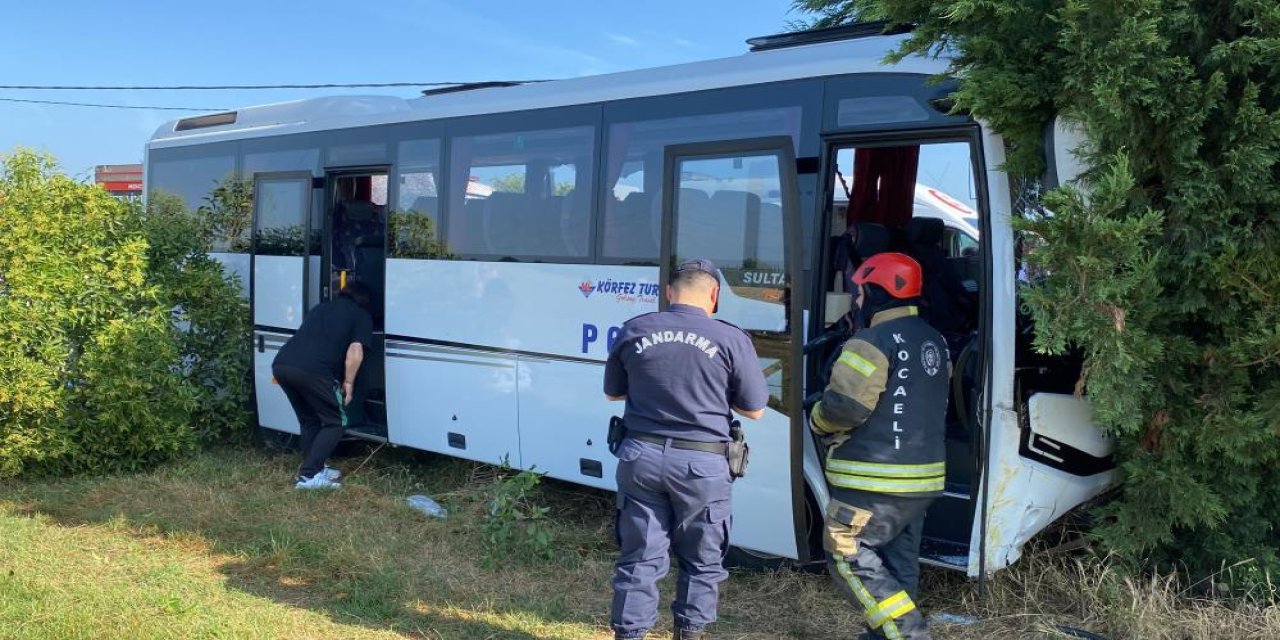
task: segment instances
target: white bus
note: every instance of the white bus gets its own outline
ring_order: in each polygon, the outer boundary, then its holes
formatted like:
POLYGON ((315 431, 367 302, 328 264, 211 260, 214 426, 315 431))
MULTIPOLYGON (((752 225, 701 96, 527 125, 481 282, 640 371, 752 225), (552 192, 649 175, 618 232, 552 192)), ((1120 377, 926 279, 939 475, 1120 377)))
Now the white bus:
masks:
POLYGON ((948 429, 947 489, 928 515, 923 561, 981 575, 1014 562, 1026 540, 1071 509, 1102 492, 1112 479, 1111 444, 1092 425, 1088 406, 1070 393, 1078 368, 1031 355, 1017 300, 1019 281, 1010 218, 1016 195, 1001 167, 1005 144, 982 124, 945 108, 955 82, 930 83, 947 61, 913 57, 887 66, 884 57, 903 38, 859 27, 757 38, 742 56, 691 64, 534 84, 465 86, 415 97, 331 97, 240 109, 168 122, 147 143, 147 190, 171 194, 221 220, 216 257, 243 279, 252 314, 257 421, 262 429, 295 434, 298 424, 269 371, 274 354, 315 304, 330 297, 344 277, 360 277, 376 288, 376 343, 359 377, 357 433, 389 444, 541 472, 560 480, 613 491, 615 462, 604 443, 608 418, 619 409, 602 395, 603 362, 622 322, 661 307, 665 274, 679 258, 708 257, 721 267, 725 284, 719 316, 751 334, 772 395, 765 418, 745 425, 753 456, 749 474, 735 484, 733 545, 743 554, 802 562, 820 558, 821 507, 829 498, 819 449, 808 428, 803 398, 821 389, 824 362, 839 345, 818 340, 850 305, 833 258, 834 240, 853 224, 879 224, 900 244, 931 206, 969 212, 943 264, 966 281, 970 300, 950 321, 957 364, 948 429), (252 187, 252 207, 227 202, 234 184, 252 187), (919 203, 918 182, 950 200, 919 203))

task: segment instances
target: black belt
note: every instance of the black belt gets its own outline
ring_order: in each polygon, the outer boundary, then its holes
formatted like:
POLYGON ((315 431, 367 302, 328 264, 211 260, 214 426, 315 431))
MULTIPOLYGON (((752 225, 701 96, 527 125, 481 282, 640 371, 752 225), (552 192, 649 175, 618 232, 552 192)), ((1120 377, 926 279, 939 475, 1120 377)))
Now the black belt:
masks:
POLYGON ((629 431, 627 437, 644 442, 661 445, 665 445, 669 439, 671 448, 693 450, 720 454, 724 454, 726 449, 726 443, 693 441, 670 438, 649 434, 629 431))

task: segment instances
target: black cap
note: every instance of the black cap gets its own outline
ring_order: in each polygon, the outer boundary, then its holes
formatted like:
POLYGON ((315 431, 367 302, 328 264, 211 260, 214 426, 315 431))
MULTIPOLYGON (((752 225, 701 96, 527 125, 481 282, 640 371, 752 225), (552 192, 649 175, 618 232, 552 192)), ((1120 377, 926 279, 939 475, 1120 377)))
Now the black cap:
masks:
POLYGON ((716 265, 711 261, 707 259, 693 259, 680 262, 676 267, 671 274, 672 281, 683 272, 694 271, 698 271, 709 275, 716 279, 717 284, 720 284, 720 280, 716 265))

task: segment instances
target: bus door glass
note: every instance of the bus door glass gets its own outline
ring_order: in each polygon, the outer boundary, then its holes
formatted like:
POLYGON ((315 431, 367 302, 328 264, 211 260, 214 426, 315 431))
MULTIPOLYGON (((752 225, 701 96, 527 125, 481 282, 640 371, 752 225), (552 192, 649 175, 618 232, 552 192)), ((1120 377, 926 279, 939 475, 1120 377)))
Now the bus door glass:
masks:
POLYGON ((298 425, 286 397, 271 377, 271 364, 278 350, 299 327, 307 304, 306 261, 312 186, 310 173, 256 174, 254 184, 254 221, 252 279, 256 397, 260 426, 298 434, 298 425))
POLYGON ((384 329, 386 246, 388 203, 388 173, 384 171, 361 171, 357 172, 331 172, 328 178, 328 204, 323 247, 322 286, 328 299, 336 297, 346 283, 357 280, 371 289, 371 305, 374 333, 370 352, 366 354, 356 382, 355 397, 348 409, 352 433, 383 438, 387 433, 384 357, 385 333, 384 329))
POLYGON ((751 451, 750 473, 734 483, 734 546, 755 552, 791 558, 798 557, 797 509, 803 506, 803 489, 800 483, 800 444, 798 424, 793 422, 799 390, 793 377, 798 359, 798 346, 792 331, 800 326, 800 309, 791 304, 793 290, 801 290, 795 258, 799 228, 793 140, 789 136, 734 142, 666 146, 664 185, 662 264, 663 280, 678 261, 699 258, 711 259, 719 267, 722 285, 716 318, 736 325, 752 338, 770 393, 769 407, 761 421, 741 419, 751 451))

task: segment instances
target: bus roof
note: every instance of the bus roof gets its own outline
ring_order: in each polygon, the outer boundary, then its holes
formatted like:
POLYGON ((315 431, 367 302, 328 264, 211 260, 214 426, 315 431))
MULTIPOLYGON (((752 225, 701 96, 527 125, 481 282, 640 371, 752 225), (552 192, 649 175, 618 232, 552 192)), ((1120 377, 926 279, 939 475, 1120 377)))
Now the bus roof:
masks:
POLYGON ((154 149, 219 141, 484 114, 492 114, 585 104, 829 76, 864 73, 940 74, 946 72, 949 60, 914 55, 895 65, 884 64, 885 57, 902 43, 904 35, 886 35, 745 53, 734 57, 662 67, 504 87, 485 88, 406 99, 390 96, 346 96, 317 98, 244 108, 231 112, 170 121, 158 128, 148 144, 154 149))

